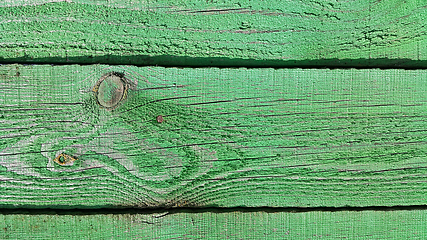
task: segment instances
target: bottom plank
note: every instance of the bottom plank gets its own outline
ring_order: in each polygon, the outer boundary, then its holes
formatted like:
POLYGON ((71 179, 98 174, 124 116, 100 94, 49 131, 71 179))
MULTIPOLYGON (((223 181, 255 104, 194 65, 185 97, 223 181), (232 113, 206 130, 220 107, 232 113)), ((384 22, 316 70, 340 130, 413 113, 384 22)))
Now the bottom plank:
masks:
POLYGON ((3 213, 0 217, 0 239, 63 239, 319 239, 412 239, 427 239, 427 228, 425 224, 427 217, 427 210, 370 211, 348 211, 326 212, 321 211, 305 212, 241 212, 237 211, 223 212, 194 212, 182 211, 174 213, 126 214, 59 214, 55 212, 46 214, 19 214, 3 213))

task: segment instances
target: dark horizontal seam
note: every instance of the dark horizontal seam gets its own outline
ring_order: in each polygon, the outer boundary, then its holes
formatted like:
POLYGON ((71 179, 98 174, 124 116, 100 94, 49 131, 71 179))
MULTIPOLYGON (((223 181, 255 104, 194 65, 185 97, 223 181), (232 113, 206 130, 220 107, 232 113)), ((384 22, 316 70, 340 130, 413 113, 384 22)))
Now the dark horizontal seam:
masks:
MULTIPOLYGON (((31 59, 31 64, 48 65, 57 66, 66 65, 77 64, 82 66, 87 65, 101 64, 116 65, 150 66, 167 67, 207 68, 238 68, 242 67, 250 69, 255 68, 284 69, 293 69, 297 68, 306 69, 358 69, 362 70, 375 69, 390 69, 413 70, 427 70, 427 60, 393 59, 389 60, 375 59, 366 59, 365 63, 359 59, 325 59, 295 60, 281 60, 269 59, 265 60, 253 59, 235 59, 216 57, 208 58, 189 56, 173 56, 167 57, 159 56, 155 56, 151 58, 158 58, 161 60, 151 60, 147 63, 131 61, 119 61, 99 60, 92 62, 85 62, 75 61, 67 63, 65 58, 57 60, 49 59, 42 60, 35 59, 31 59), (333 63, 328 63, 328 61, 335 62, 339 62, 339 64, 333 63), (181 63, 179 62, 190 62, 198 62, 196 63, 181 63), (353 60, 360 63, 352 63, 353 60), (166 65, 165 60, 169 60, 166 65), (226 64, 223 63, 226 59, 226 64)), ((0 64, 20 64, 27 65, 30 63, 25 60, 11 59, 1 59, 0 64)), ((128 59, 136 59, 138 56, 128 57, 128 59)), ((81 56, 78 58, 84 58, 88 56, 81 56)))
POLYGON ((173 207, 160 207, 138 208, 123 208, 111 206, 107 207, 96 207, 90 208, 86 207, 70 209, 66 209, 68 205, 64 205, 62 210, 60 206, 51 206, 57 209, 48 208, 50 207, 36 209, 34 208, 8 208, 0 209, 0 214, 5 215, 16 215, 20 214, 33 215, 83 215, 106 214, 160 214, 159 218, 170 214, 187 213, 228 213, 232 212, 249 213, 257 212, 276 213, 288 213, 311 212, 340 212, 349 211, 353 212, 368 211, 399 211, 422 210, 427 210, 427 205, 415 205, 403 206, 399 205, 393 206, 372 206, 354 207, 350 206, 334 207, 173 207))

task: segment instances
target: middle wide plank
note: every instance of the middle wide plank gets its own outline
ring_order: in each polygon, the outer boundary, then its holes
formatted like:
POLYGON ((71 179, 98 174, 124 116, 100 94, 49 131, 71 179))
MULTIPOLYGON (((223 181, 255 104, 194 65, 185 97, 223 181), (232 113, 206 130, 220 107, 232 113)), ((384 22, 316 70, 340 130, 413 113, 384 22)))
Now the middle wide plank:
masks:
POLYGON ((0 70, 0 188, 0 207, 102 208, 106 207, 318 207, 419 205, 426 204, 427 146, 426 122, 427 70, 287 69, 174 68, 95 65, 88 66, 72 65, 57 66, 43 65, 1 65, 0 70))

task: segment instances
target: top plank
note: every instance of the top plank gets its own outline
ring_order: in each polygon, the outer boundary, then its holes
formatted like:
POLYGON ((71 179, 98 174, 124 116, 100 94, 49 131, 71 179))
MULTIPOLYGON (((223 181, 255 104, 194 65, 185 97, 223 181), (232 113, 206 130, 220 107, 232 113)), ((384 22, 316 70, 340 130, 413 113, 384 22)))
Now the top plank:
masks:
POLYGON ((6 63, 93 63, 180 66, 207 66, 284 67, 292 66, 377 67, 390 67, 423 68, 427 67, 427 38, 425 33, 426 5, 424 1, 367 0, 363 1, 308 0, 236 1, 202 1, 198 0, 172 1, 155 0, 151 1, 109 1, 105 2, 86 0, 65 1, 43 0, 21 1, 3 1, 0 5, 0 61, 6 63))

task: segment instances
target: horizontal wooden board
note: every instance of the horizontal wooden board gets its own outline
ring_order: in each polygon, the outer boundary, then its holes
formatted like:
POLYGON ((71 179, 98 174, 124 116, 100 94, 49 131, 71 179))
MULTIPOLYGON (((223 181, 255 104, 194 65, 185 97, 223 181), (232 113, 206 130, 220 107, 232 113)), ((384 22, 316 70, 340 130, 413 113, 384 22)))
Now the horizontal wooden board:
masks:
POLYGON ((233 207, 237 206, 250 207, 270 206, 274 207, 365 206, 422 205, 427 204, 427 117, 427 70, 393 70, 265 69, 171 68, 97 65, 90 66, 70 65, 59 66, 43 65, 1 65, 0 71, 0 207, 100 208, 105 207, 233 207))
POLYGON ((30 237, 34 239, 171 239, 326 239, 427 239, 427 229, 425 223, 427 216, 426 210, 411 210, 409 211, 367 211, 311 212, 203 212, 198 213, 189 211, 168 214, 168 212, 145 214, 62 214, 58 215, 54 213, 46 214, 14 214, 0 215, 0 239, 21 239, 30 237))
POLYGON ((92 63, 176 66, 241 66, 245 67, 324 66, 362 66, 423 68, 427 67, 427 40, 425 20, 427 16, 426 3, 418 0, 398 1, 394 0, 336 1, 299 0, 241 1, 159 0, 145 1, 141 0, 111 1, 77 0, 69 1, 47 0, 17 1, 0 2, 0 63, 92 63))

